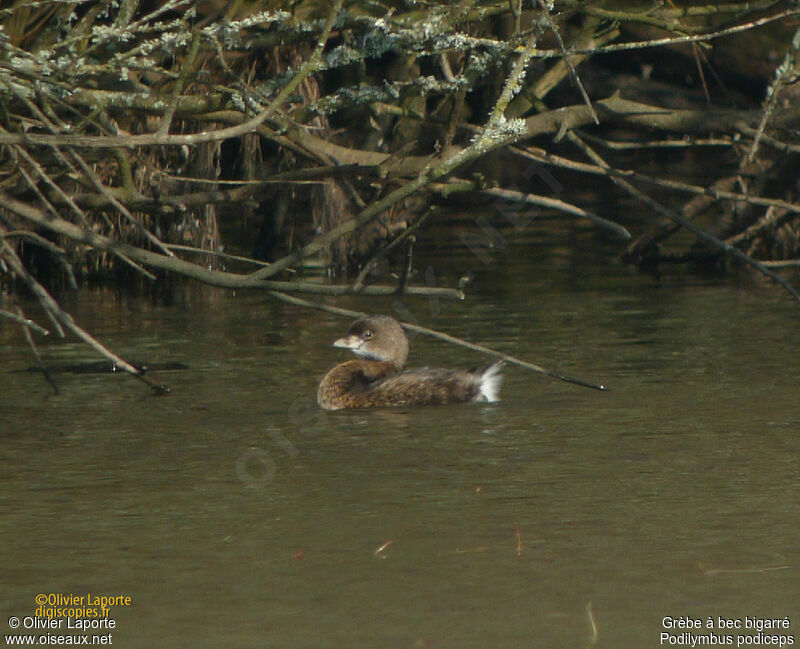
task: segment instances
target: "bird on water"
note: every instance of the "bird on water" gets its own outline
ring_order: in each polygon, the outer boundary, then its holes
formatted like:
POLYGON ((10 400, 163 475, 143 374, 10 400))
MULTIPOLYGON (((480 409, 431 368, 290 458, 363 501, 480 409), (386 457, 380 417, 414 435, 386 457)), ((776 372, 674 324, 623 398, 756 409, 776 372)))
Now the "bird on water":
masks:
POLYGON ((480 369, 467 370, 423 367, 404 371, 409 349, 408 339, 401 325, 392 316, 376 315, 360 319, 353 323, 345 336, 334 341, 334 347, 349 349, 360 358, 338 364, 327 373, 319 386, 317 398, 319 406, 327 410, 337 410, 349 408, 384 407, 443 404, 457 402, 495 402, 499 400, 499 391, 502 378, 500 372, 503 362, 499 361, 480 369))

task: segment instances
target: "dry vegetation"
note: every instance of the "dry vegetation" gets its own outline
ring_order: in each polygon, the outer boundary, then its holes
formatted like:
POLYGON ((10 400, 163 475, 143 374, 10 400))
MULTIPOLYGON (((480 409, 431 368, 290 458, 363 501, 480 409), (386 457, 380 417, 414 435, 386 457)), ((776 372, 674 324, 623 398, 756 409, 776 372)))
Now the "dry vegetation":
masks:
MULTIPOLYGON (((128 371, 136 372, 81 329, 47 292, 55 282, 76 285, 80 277, 124 268, 151 281, 157 273, 184 276, 216 286, 259 288, 286 300, 290 294, 431 294, 460 298, 463 290, 412 285, 407 266, 398 285, 370 284, 368 270, 430 217, 433 208, 458 194, 487 199, 505 223, 518 224, 532 205, 587 220, 620 240, 620 252, 628 262, 651 267, 667 261, 739 260, 799 295, 774 267, 798 265, 797 134, 800 112, 795 83, 800 73, 800 10, 794 2, 583 2, 573 1, 422 3, 408 1, 188 2, 16 0, 0 10, 0 267, 6 285, 24 285, 40 299, 55 331, 71 330, 128 371), (620 222, 588 211, 547 190, 550 169, 594 176, 641 202, 653 221, 620 222), (637 172, 665 150, 700 156, 706 173, 700 182, 637 172), (315 257, 330 268, 362 270, 353 282, 336 284, 299 280, 291 274, 315 257), (247 257, 228 255, 225 237, 248 246, 247 257), (661 60, 679 72, 651 80, 661 60), (688 229, 692 240, 672 236, 688 229)), ((29 330, 43 330, 18 311, 0 311, 29 330)))

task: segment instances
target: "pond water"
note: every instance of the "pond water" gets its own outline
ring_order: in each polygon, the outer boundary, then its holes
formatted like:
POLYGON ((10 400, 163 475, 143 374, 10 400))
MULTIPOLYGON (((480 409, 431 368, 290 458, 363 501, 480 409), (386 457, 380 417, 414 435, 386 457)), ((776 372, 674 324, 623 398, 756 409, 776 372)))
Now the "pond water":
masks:
MULTIPOLYGON (((329 366, 347 356, 330 345, 350 324, 344 318, 276 303, 265 295, 188 287, 157 303, 97 288, 61 301, 84 327, 127 359, 186 363, 190 369, 157 375, 173 389, 169 396, 155 398, 143 384, 127 376, 57 374, 58 396, 37 373, 12 372, 34 364, 19 329, 0 322, 2 388, 0 395, 0 505, 4 562, 0 581, 4 634, 9 616, 33 616, 36 594, 130 596, 130 606, 113 606, 113 644, 124 647, 434 648, 667 646, 664 617, 700 619, 716 618, 790 618, 787 633, 800 643, 800 513, 799 306, 781 290, 748 276, 714 281, 676 274, 657 281, 616 263, 617 246, 581 229, 555 225, 482 255, 428 238, 417 245, 416 267, 450 286, 467 270, 475 275, 466 303, 346 298, 336 305, 373 312, 403 312, 415 321, 580 378, 606 384, 609 392, 591 391, 508 366, 500 404, 324 413, 315 404, 316 384, 329 366)), ((412 337, 409 365, 474 366, 487 358, 419 335, 412 337)), ((98 360, 78 341, 51 339, 39 347, 53 365, 98 360)))

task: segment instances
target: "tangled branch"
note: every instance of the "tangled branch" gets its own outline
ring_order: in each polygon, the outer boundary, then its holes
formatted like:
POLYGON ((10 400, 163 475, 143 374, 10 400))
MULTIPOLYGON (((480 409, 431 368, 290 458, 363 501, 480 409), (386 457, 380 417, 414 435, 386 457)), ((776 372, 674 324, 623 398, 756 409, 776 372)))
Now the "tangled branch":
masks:
MULTIPOLYGON (((644 225, 623 253, 626 260, 643 266, 702 254, 721 255, 753 267, 799 297, 775 268, 793 266, 800 251, 796 190, 772 181, 786 175, 800 149, 795 139, 800 103, 789 101, 799 75, 800 30, 788 39, 764 100, 743 108, 676 107, 654 94, 632 99, 593 87, 581 73, 608 53, 700 46, 756 30, 775 29, 800 14, 798 7, 768 1, 616 10, 607 3, 541 2, 523 10, 506 2, 476 6, 429 3, 421 10, 387 3, 302 0, 287 10, 263 10, 258 2, 198 15, 195 2, 168 0, 145 11, 140 3, 50 2, 44 0, 0 9, 0 273, 25 286, 42 302, 58 336, 66 328, 133 375, 138 373, 77 326, 28 269, 26 255, 33 247, 44 251, 72 286, 93 267, 105 271, 120 264, 150 282, 166 274, 220 286, 319 296, 408 294, 464 299, 463 287, 409 286, 409 259, 397 284, 371 284, 368 273, 427 219, 429 205, 466 192, 493 201, 545 207, 569 218, 580 218, 625 240, 633 227, 564 200, 469 174, 469 167, 495 152, 509 159, 603 176, 665 219, 644 225), (702 184, 642 173, 621 161, 607 162, 588 142, 620 155, 658 146, 698 150, 712 146, 729 157, 717 176, 702 184), (216 218, 232 213, 243 232, 253 220, 262 225, 250 255, 226 253, 216 218), (330 267, 365 268, 352 283, 332 284, 285 275, 302 271, 310 256, 330 267), (674 232, 690 230, 708 250, 665 250, 674 232), (652 185, 692 196, 685 204, 665 204, 646 193, 652 185), (693 222, 698 215, 715 211, 727 215, 722 229, 712 233, 693 222), (548 152, 547 137, 568 143, 575 157, 548 152), (549 96, 561 85, 576 89, 566 102, 549 96), (492 26, 507 18, 513 27, 502 33, 492 26)), ((36 325, 17 313, 3 312, 1 317, 41 334, 36 325)))

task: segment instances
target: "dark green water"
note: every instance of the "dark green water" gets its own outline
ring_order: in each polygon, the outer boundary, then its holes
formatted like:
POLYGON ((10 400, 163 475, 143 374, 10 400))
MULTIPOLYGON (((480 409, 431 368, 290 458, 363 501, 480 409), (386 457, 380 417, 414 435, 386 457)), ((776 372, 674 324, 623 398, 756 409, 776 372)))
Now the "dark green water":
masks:
MULTIPOLYGON (((157 362, 181 361, 191 369, 159 376, 173 388, 169 397, 155 398, 141 383, 124 376, 60 375, 58 397, 37 374, 9 372, 34 364, 20 333, 0 322, 2 389, 0 396, 0 523, 3 553, 0 626, 9 634, 7 618, 33 615, 37 593, 128 595, 133 605, 113 608, 113 645, 124 647, 416 648, 577 647, 598 646, 619 649, 660 646, 663 617, 789 617, 795 642, 800 642, 800 513, 799 306, 777 289, 752 280, 707 282, 688 276, 655 281, 609 261, 616 248, 591 245, 588 235, 554 228, 550 235, 489 253, 489 259, 420 242, 417 253, 418 269, 432 268, 440 284, 452 284, 468 269, 476 278, 466 303, 346 299, 339 305, 384 313, 400 307, 424 324, 612 388, 602 394, 508 367, 500 404, 324 414, 314 404, 316 384, 328 366, 346 357, 329 345, 349 324, 343 319, 273 303, 264 295, 190 289, 166 307, 90 289, 64 302, 82 325, 123 356, 157 362)), ((408 364, 476 365, 485 358, 416 335, 408 364)), ((51 363, 96 360, 82 344, 52 339, 40 349, 51 363)))

